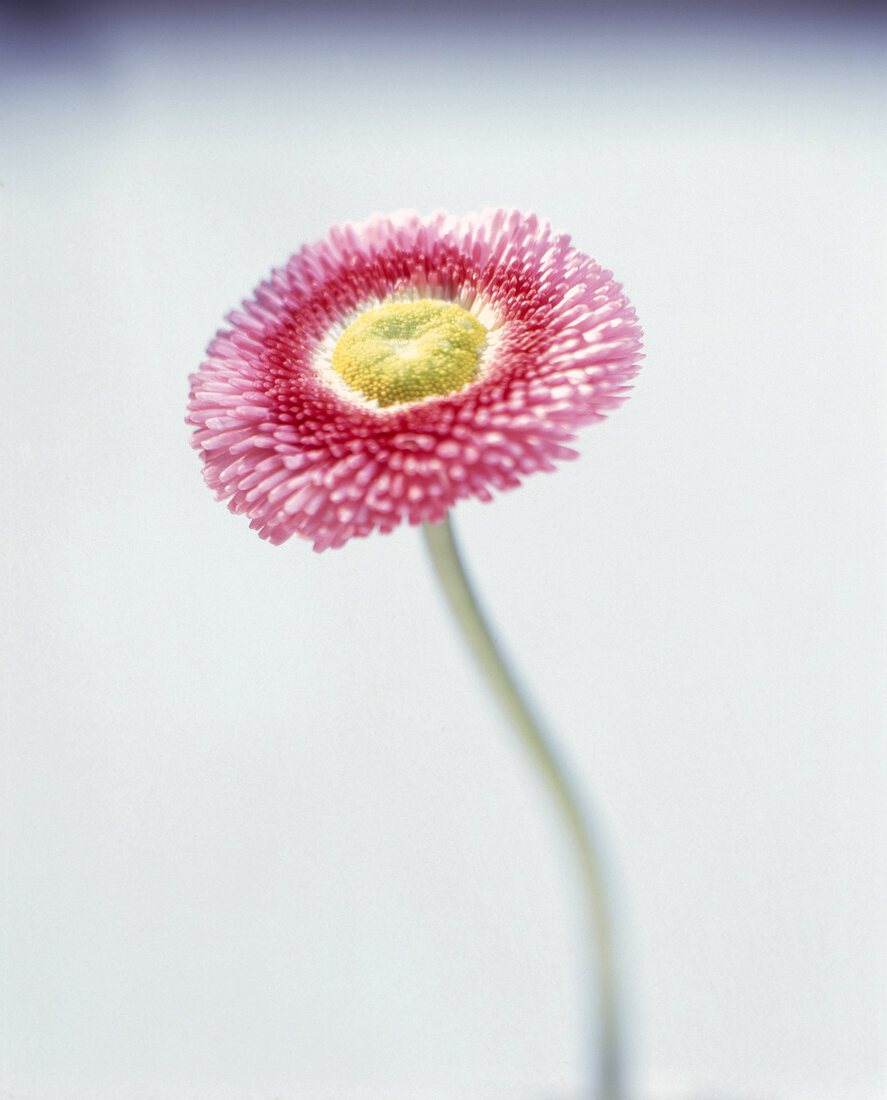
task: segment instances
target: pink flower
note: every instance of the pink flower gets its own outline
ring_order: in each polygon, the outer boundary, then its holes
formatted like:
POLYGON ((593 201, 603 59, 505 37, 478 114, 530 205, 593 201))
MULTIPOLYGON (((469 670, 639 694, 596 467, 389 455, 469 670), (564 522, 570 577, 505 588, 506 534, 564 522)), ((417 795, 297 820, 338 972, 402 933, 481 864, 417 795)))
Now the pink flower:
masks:
POLYGON ((203 456, 205 481, 234 512, 247 514, 261 536, 279 544, 295 533, 313 540, 316 551, 343 545, 350 537, 390 531, 401 522, 441 521, 457 500, 515 487, 524 475, 554 468, 555 460, 576 457, 566 445, 578 427, 601 418, 623 400, 640 365, 640 329, 631 306, 611 275, 532 214, 495 210, 457 220, 441 213, 424 219, 413 213, 374 216, 366 224, 332 229, 326 241, 305 247, 261 285, 210 344, 205 362, 192 377, 188 422, 195 427, 191 443, 203 456))

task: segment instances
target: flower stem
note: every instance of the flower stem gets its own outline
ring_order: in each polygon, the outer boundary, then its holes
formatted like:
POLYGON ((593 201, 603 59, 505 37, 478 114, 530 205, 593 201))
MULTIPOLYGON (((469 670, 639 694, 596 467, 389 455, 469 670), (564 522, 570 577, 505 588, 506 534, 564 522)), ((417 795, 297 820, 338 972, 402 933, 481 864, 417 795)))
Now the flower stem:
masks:
POLYGON ((591 939, 596 961, 598 1038, 597 1045, 597 1088, 593 1094, 596 1100, 623 1100, 623 1058, 618 990, 608 900, 592 831, 563 765, 520 692, 515 679, 506 664, 479 606, 462 563, 448 515, 441 523, 423 523, 423 531, 435 569, 449 604, 480 667, 506 715, 525 746, 559 807, 579 860, 587 905, 591 939))

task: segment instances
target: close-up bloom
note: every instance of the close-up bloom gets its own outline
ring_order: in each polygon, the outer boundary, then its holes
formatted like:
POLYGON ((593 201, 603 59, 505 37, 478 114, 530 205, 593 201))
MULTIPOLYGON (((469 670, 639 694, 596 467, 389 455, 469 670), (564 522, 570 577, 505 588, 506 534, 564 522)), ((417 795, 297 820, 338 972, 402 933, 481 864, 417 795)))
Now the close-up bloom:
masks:
POLYGON ((625 397, 640 360, 640 326, 614 276, 531 213, 493 210, 459 219, 440 213, 427 218, 405 212, 331 230, 325 241, 306 246, 272 274, 215 337, 199 370, 192 376, 188 422, 195 428, 191 443, 203 456, 205 481, 234 513, 245 513, 261 536, 279 544, 295 534, 312 539, 317 550, 340 546, 351 537, 390 531, 400 523, 440 522, 457 500, 518 486, 522 477, 577 454, 566 445, 580 426, 600 419, 625 397))

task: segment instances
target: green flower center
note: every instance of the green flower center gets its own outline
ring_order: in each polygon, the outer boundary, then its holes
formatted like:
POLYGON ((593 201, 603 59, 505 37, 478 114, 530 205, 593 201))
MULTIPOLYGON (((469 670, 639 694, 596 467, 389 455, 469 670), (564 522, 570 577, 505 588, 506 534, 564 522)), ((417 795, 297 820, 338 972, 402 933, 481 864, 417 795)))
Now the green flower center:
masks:
POLYGON ((455 304, 431 299, 395 302, 365 312, 347 327, 339 339, 332 354, 332 366, 350 387, 382 407, 458 391, 475 378, 488 330, 470 314, 455 304))

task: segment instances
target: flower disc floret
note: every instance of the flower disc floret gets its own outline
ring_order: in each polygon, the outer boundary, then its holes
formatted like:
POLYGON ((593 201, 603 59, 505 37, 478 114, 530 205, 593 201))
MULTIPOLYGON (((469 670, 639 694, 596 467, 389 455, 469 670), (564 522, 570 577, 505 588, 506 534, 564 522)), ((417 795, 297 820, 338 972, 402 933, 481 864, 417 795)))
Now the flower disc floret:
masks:
POLYGON ((362 313, 341 335, 332 354, 332 366, 352 388, 383 407, 459 391, 477 375, 480 351, 486 339, 486 329, 471 314, 452 303, 430 299, 416 301, 393 302, 362 313))
POLYGON ((413 213, 374 217, 364 224, 333 229, 326 240, 304 247, 262 284, 211 343, 202 367, 192 376, 188 419, 209 486, 266 539, 279 544, 295 534, 310 539, 318 551, 376 531, 388 532, 402 522, 440 521, 458 500, 516 487, 525 476, 576 455, 567 445, 579 426, 601 419, 624 399, 641 360, 640 329, 633 310, 613 276, 534 215, 494 209, 459 220, 440 213, 424 219, 413 213))

